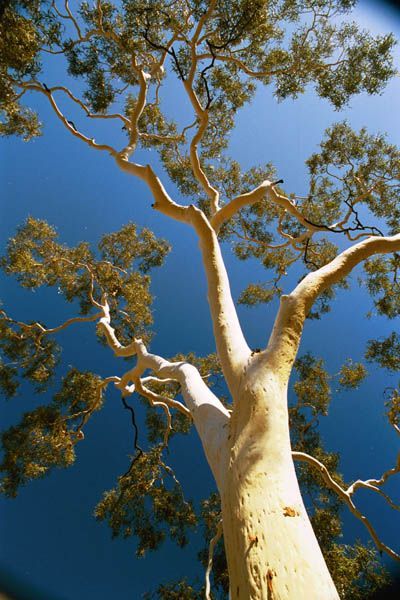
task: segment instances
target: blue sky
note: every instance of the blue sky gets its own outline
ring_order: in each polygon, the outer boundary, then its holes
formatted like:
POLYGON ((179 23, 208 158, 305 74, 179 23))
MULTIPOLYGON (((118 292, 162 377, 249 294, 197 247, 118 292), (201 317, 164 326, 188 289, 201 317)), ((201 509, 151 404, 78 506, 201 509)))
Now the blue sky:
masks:
MULTIPOLYGON (((108 528, 95 522, 91 513, 103 491, 113 486, 117 476, 126 470, 132 439, 130 423, 116 394, 110 390, 104 410, 92 420, 74 468, 53 473, 49 478, 31 483, 15 501, 0 500, 0 580, 11 576, 40 590, 39 597, 55 600, 136 599, 159 582, 195 574, 202 576, 195 559, 197 548, 194 543, 181 552, 167 542, 157 554, 138 561, 134 557, 134 541, 111 540, 108 528)), ((1 246, 29 214, 55 224, 64 242, 97 241, 102 233, 116 230, 131 219, 171 241, 173 248, 164 268, 153 274, 155 336, 151 349, 165 356, 193 350, 202 355, 214 350, 202 269, 194 233, 150 209, 151 198, 145 186, 118 171, 108 155, 95 152, 67 134, 42 100, 34 99, 45 125, 44 136, 28 144, 15 140, 3 140, 0 145, 1 217, 1 246)), ((372 131, 386 131, 391 141, 400 144, 400 115, 398 109, 400 82, 396 77, 381 97, 357 97, 344 113, 334 113, 329 105, 308 94, 294 102, 289 100, 277 106, 268 89, 260 90, 251 105, 243 110, 231 138, 230 151, 245 167, 272 160, 289 191, 303 192, 306 186, 304 160, 315 150, 326 126, 346 116, 355 128, 365 125, 372 131)), ((383 416, 382 391, 391 379, 371 367, 369 378, 356 394, 335 394, 329 415, 322 427, 328 449, 342 451, 341 469, 346 479, 375 476, 394 462, 398 444, 383 416)), ((349 355, 361 359, 367 339, 388 334, 394 325, 376 317, 366 322, 364 315, 371 306, 367 296, 354 286, 354 291, 340 294, 332 312, 319 322, 307 322, 300 353, 310 350, 325 359, 333 374, 349 355)), ((28 293, 9 280, 2 280, 1 297, 6 308, 17 319, 40 319, 52 326, 71 316, 72 307, 64 303, 54 289, 28 293)), ((206 497, 213 484, 196 435, 171 442, 171 460, 189 498, 206 497)), ((93 328, 87 325, 63 333, 60 342, 64 348, 64 363, 107 375, 125 368, 113 360, 107 350, 92 344, 93 328), (76 341, 84 350, 77 356, 76 341)), ((394 31, 400 38, 400 17, 385 4, 362 2, 356 14, 357 21, 374 32, 394 31)), ((240 315, 251 346, 260 346, 266 341, 275 313, 275 305, 254 309, 240 308, 240 315)), ((360 494, 361 505, 367 509, 388 545, 396 545, 399 530, 384 504, 360 494)), ((268 275, 254 263, 239 263, 226 253, 235 298, 249 281, 264 281, 268 275)), ((15 422, 17 415, 41 403, 26 385, 22 396, 4 404, 2 422, 4 428, 15 422)), ((346 527, 345 542, 357 537, 367 540, 360 525, 344 512, 346 527)), ((49 83, 56 84, 57 71, 49 65, 49 83)), ((105 127, 105 134, 115 136, 113 129, 105 127)), ((170 107, 177 101, 171 90, 170 107)))

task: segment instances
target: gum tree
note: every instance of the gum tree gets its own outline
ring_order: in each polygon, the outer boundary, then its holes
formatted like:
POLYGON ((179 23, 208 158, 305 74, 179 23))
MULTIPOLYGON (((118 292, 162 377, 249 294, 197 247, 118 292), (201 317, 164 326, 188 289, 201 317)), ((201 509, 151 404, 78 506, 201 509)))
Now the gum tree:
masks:
MULTIPOLYGON (((218 489, 222 512, 214 524, 223 535, 231 598, 338 598, 338 592, 327 569, 350 557, 338 554, 331 542, 341 529, 333 525, 335 494, 367 528, 378 550, 397 560, 400 556, 379 538, 372 524, 355 505, 354 494, 361 486, 379 494, 397 508, 382 488, 388 479, 400 471, 400 462, 377 478, 345 485, 336 471, 337 457, 324 452, 314 426, 319 414, 326 414, 329 398, 322 365, 309 354, 295 361, 306 317, 318 318, 329 309, 337 287, 348 287, 347 276, 361 263, 378 313, 393 319, 400 313, 397 274, 400 261, 399 151, 382 136, 352 130, 346 121, 329 127, 318 151, 308 159, 309 191, 305 197, 286 192, 271 163, 245 171, 225 152, 238 110, 252 99, 258 85, 267 85, 278 100, 298 97, 308 86, 339 110, 358 92, 379 93, 395 71, 391 59, 393 36, 372 37, 346 17, 354 2, 344 0, 264 2, 182 1, 69 3, 32 0, 5 1, 1 4, 0 67, 3 135, 17 134, 28 140, 41 132, 38 116, 25 104, 34 93, 44 97, 67 133, 98 152, 107 153, 118 169, 146 183, 154 200, 151 208, 192 228, 197 235, 208 285, 208 296, 217 356, 161 357, 151 350, 148 269, 161 264, 169 246, 146 229, 140 232, 133 224, 103 238, 96 253, 83 243, 70 250, 58 243, 54 230, 44 222, 29 219, 10 242, 2 266, 26 287, 57 286, 69 301, 79 299, 81 314, 52 329, 41 322, 17 322, 8 311, 1 314, 1 344, 5 357, 0 370, 2 389, 10 396, 18 391, 17 375, 30 379, 39 391, 46 387, 59 357, 53 335, 80 322, 95 322, 100 341, 128 365, 123 376, 101 376, 70 369, 52 403, 26 414, 20 424, 4 433, 3 492, 13 497, 27 480, 44 475, 52 467, 72 464, 75 445, 84 438, 83 427, 101 405, 106 386, 116 386, 135 426, 135 412, 127 400, 134 392, 165 412, 166 430, 152 409, 147 417, 151 447, 144 452, 138 445, 129 469, 97 506, 97 517, 108 520, 114 533, 139 536, 139 554, 158 545, 165 534, 159 524, 166 523, 173 538, 185 544, 185 527, 196 519, 163 455, 170 433, 195 425, 218 489), (275 323, 262 348, 250 349, 241 328, 221 250, 228 241, 239 259, 258 258, 273 277, 267 285, 249 284, 238 301, 252 305, 280 297, 275 323), (325 549, 325 561, 301 496, 293 460, 300 461, 299 477, 308 496, 322 482, 328 490, 325 510, 314 504, 313 523, 325 549), (189 122, 172 121, 164 107, 163 93, 170 81, 192 113, 189 122), (122 148, 91 135, 90 121, 109 120, 126 136, 122 148), (47 81, 41 60, 46 55, 68 71, 57 81, 47 81), (298 373, 296 405, 288 407, 287 385, 294 366, 298 373), (303 275, 289 293, 283 293, 287 273, 301 265, 303 275), (143 165, 135 160, 138 149, 158 150, 158 159, 143 165), (222 378, 229 399, 218 396, 215 383, 222 378), (167 190, 171 181, 179 192, 173 197, 167 190)), ((367 358, 393 370, 398 369, 398 337, 395 331, 389 339, 369 342, 367 358)), ((340 384, 354 388, 365 375, 365 366, 348 362, 341 369, 340 384)), ((399 432, 399 391, 390 390, 387 402, 389 422, 399 432)), ((215 498, 204 505, 215 512, 215 498)))

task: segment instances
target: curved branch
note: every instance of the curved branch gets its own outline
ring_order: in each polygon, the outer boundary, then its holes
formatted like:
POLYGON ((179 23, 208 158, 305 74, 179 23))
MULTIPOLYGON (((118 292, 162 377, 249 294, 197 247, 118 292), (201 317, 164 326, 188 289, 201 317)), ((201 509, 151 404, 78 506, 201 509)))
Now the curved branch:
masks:
POLYGON ((222 536, 223 532, 222 523, 222 519, 218 522, 216 534, 210 541, 207 567, 205 575, 205 596, 206 600, 211 600, 211 595, 210 576, 212 568, 213 560, 213 555, 215 547, 219 540, 222 536))
POLYGON ((102 315, 99 321, 98 327, 105 335, 107 343, 117 357, 128 357, 136 355, 136 347, 135 340, 126 346, 123 346, 116 337, 114 328, 111 325, 110 309, 107 301, 104 297, 102 308, 102 315))
POLYGON ((231 294, 229 280, 224 263, 220 246, 216 234, 202 211, 194 206, 183 206, 174 202, 150 166, 143 166, 129 162, 126 158, 119 155, 115 158, 119 166, 125 171, 138 177, 147 183, 155 200, 153 207, 162 213, 184 223, 192 225, 198 235, 208 284, 208 297, 212 319, 217 349, 228 386, 232 394, 236 393, 243 366, 250 354, 250 350, 244 337, 231 294))
POLYGON ((199 20, 194 34, 190 42, 191 60, 191 65, 187 79, 184 82, 184 86, 199 123, 199 127, 190 144, 190 158, 193 174, 210 199, 210 204, 211 214, 215 214, 218 210, 219 204, 219 193, 217 189, 211 185, 205 172, 202 167, 198 153, 198 146, 204 135, 208 125, 208 109, 209 105, 203 108, 193 87, 194 80, 198 63, 198 58, 196 50, 203 27, 211 16, 217 3, 216 0, 211 0, 208 8, 199 20))
POLYGON ((354 504, 352 498, 352 494, 354 491, 351 486, 346 490, 341 487, 332 477, 327 468, 319 461, 313 457, 305 453, 301 452, 293 451, 292 456, 294 460, 305 462, 318 469, 324 481, 340 498, 348 507, 351 512, 361 521, 368 531, 372 538, 377 548, 380 552, 384 552, 394 559, 400 561, 400 555, 380 540, 375 530, 365 515, 358 510, 354 504))
POLYGON ((60 86, 49 88, 47 86, 43 87, 37 82, 33 82, 21 83, 13 80, 14 84, 27 90, 37 91, 43 93, 48 99, 51 106, 59 119, 69 132, 91 147, 97 150, 108 151, 112 156, 116 156, 117 152, 114 148, 106 144, 98 144, 94 138, 89 138, 78 130, 73 123, 66 118, 58 106, 52 94, 56 89, 60 89, 60 86))
POLYGON ((280 306, 267 347, 267 355, 284 377, 288 378, 297 352, 305 320, 314 302, 326 289, 335 284, 345 277, 361 262, 375 254, 395 252, 400 250, 400 234, 389 237, 382 237, 372 236, 360 242, 345 250, 329 263, 319 269, 308 274, 297 286, 291 294, 282 296, 280 306))
POLYGON ((153 392, 144 386, 142 384, 140 378, 138 378, 135 383, 135 387, 137 392, 147 399, 148 399, 152 407, 161 406, 165 413, 167 420, 167 426, 165 430, 164 435, 163 446, 167 448, 169 435, 172 429, 172 419, 167 400, 170 399, 165 398, 160 395, 153 392))
POLYGON ((122 156, 127 159, 132 155, 135 150, 139 136, 138 123, 141 116, 146 106, 147 100, 148 82, 150 78, 150 75, 138 67, 135 59, 133 57, 132 62, 132 67, 139 79, 139 94, 135 106, 130 115, 129 126, 130 136, 128 145, 121 153, 122 156))
POLYGON ((208 125, 208 115, 207 111, 202 111, 198 116, 200 121, 200 125, 190 144, 190 151, 189 155, 193 173, 195 177, 206 193, 210 200, 210 204, 211 214, 214 215, 217 213, 219 206, 219 191, 211 185, 207 176, 201 165, 200 159, 198 153, 198 145, 203 137, 208 125))
POLYGON ((166 396, 163 396, 154 392, 142 384, 144 380, 149 378, 140 378, 136 380, 136 388, 138 392, 144 396, 149 399, 154 406, 163 404, 168 407, 176 409, 187 417, 191 417, 191 413, 189 409, 184 405, 180 402, 166 396))
POLYGON ((39 323, 33 323, 37 326, 41 329, 43 335, 46 335, 56 333, 65 329, 71 325, 76 323, 85 322, 92 322, 97 320, 102 317, 102 313, 97 313, 86 317, 82 316, 73 317, 69 319, 60 325, 53 328, 45 328, 39 323))
POLYGON ((324 291, 333 284, 337 283, 346 276, 361 262, 373 255, 395 252, 400 250, 400 233, 393 236, 385 237, 371 236, 367 239, 345 250, 329 263, 323 267, 309 274, 302 280, 291 294, 299 302, 303 302, 305 307, 306 312, 308 312, 316 298, 324 291))
POLYGON ((50 88, 51 92, 60 91, 64 92, 74 103, 78 104, 89 118, 96 119, 118 119, 122 121, 126 126, 130 126, 130 121, 123 114, 119 113, 104 114, 92 113, 85 103, 81 99, 77 97, 72 93, 70 89, 65 86, 56 85, 50 88))
POLYGON ((275 186, 283 181, 281 180, 274 182, 265 179, 260 185, 249 192, 241 194, 222 207, 211 219, 211 224, 217 233, 224 222, 230 219, 239 211, 246 206, 249 206, 258 202, 264 198, 268 192, 271 201, 280 206, 293 216, 305 227, 311 231, 317 231, 319 228, 312 225, 306 220, 290 199, 277 192, 275 186))
POLYGON ((110 313, 108 305, 105 299, 103 309, 104 315, 99 322, 99 326, 105 334, 108 344, 117 356, 137 356, 137 364, 122 376, 116 386, 124 394, 131 394, 135 389, 154 402, 178 409, 185 414, 192 417, 202 442, 211 467, 218 483, 222 475, 223 464, 221 458, 221 454, 225 449, 227 433, 227 425, 230 418, 230 414, 219 400, 206 385, 197 369, 193 365, 183 362, 173 363, 159 356, 148 352, 142 340, 136 338, 127 346, 123 346, 116 337, 115 332, 110 323, 110 313), (180 383, 187 408, 177 401, 156 394, 145 387, 140 379, 146 369, 152 369, 159 379, 174 379, 180 383))

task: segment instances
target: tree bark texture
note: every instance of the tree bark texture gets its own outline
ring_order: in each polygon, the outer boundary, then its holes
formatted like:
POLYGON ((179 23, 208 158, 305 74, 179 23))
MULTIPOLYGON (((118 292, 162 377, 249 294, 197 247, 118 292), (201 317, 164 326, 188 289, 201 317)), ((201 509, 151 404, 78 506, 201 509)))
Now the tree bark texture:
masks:
POLYGON ((291 454, 287 404, 287 385, 280 382, 279 377, 265 369, 253 368, 244 380, 229 424, 228 447, 224 476, 220 482, 224 539, 229 571, 231 600, 338 600, 338 594, 326 565, 303 503, 291 454))

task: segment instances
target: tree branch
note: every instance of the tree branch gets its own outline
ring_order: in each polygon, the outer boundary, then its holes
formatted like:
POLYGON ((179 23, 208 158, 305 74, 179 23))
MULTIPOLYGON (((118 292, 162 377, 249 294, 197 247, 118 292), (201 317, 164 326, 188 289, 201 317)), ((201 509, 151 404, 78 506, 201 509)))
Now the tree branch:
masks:
MULTIPOLYGON (((131 381, 134 385, 146 369, 151 369, 160 379, 171 378, 175 379, 180 383, 183 396, 191 415, 203 445, 204 450, 219 488, 225 475, 227 446, 228 425, 230 418, 230 414, 220 401, 210 390, 195 367, 185 362, 171 362, 157 355, 149 353, 141 339, 135 339, 133 344, 137 358, 137 364, 121 378, 121 382, 117 387, 132 390, 129 386, 131 381)), ((165 403, 168 399, 162 398, 165 403)))
POLYGON ((208 285, 208 297, 212 319, 216 344, 224 374, 231 393, 236 392, 243 365, 251 354, 243 334, 231 294, 229 281, 218 240, 216 235, 203 212, 194 206, 184 206, 176 204, 170 197, 159 179, 149 165, 145 167, 127 161, 125 157, 117 156, 117 163, 123 170, 140 178, 147 183, 155 199, 153 207, 162 213, 184 223, 192 225, 198 234, 208 285))
POLYGON ((224 223, 235 215, 239 211, 246 206, 249 206, 260 201, 269 193, 271 199, 281 206, 300 221, 303 220, 306 227, 311 229, 311 226, 307 225, 304 219, 291 201, 287 198, 279 194, 274 188, 276 184, 283 183, 282 179, 273 183, 266 179, 256 188, 249 192, 241 194, 222 207, 212 218, 210 222, 212 226, 217 233, 222 225, 224 223))
POLYGON ((380 552, 384 552, 394 559, 400 561, 400 555, 398 554, 380 540, 375 530, 365 515, 360 512, 356 507, 352 499, 352 495, 357 488, 358 487, 351 486, 346 490, 341 487, 332 477, 327 468, 319 461, 313 457, 305 453, 301 452, 293 451, 292 454, 294 460, 305 462, 318 469, 324 481, 329 488, 333 490, 348 507, 351 512, 361 521, 368 531, 372 538, 377 548, 380 552))
POLYGON ((380 237, 372 236, 358 243, 347 249, 326 265, 304 277, 291 294, 282 296, 280 306, 267 347, 267 357, 276 363, 276 368, 288 379, 298 349, 304 322, 315 300, 327 289, 348 275, 359 263, 375 254, 395 252, 400 250, 400 234, 389 237, 380 237))
POLYGON ((59 119, 68 130, 76 137, 90 146, 98 150, 106 151, 113 156, 117 156, 117 151, 112 147, 106 144, 99 144, 92 138, 87 137, 76 128, 73 123, 66 118, 58 106, 52 94, 56 89, 62 89, 60 85, 55 88, 50 88, 43 84, 43 88, 37 81, 32 82, 22 83, 13 80, 14 84, 25 89, 37 91, 43 93, 48 99, 51 106, 59 119))
POLYGON ((213 559, 213 555, 215 547, 219 540, 222 536, 223 532, 222 523, 222 519, 218 522, 216 535, 210 540, 208 558, 208 562, 206 571, 205 576, 205 596, 206 600, 211 600, 211 595, 210 576, 212 569, 213 559))
POLYGON ((150 79, 150 75, 138 67, 135 59, 133 57, 132 62, 132 68, 137 73, 139 80, 139 94, 135 106, 130 115, 129 126, 130 136, 128 145, 121 153, 126 159, 134 153, 139 136, 138 123, 146 105, 147 99, 148 82, 150 79))

